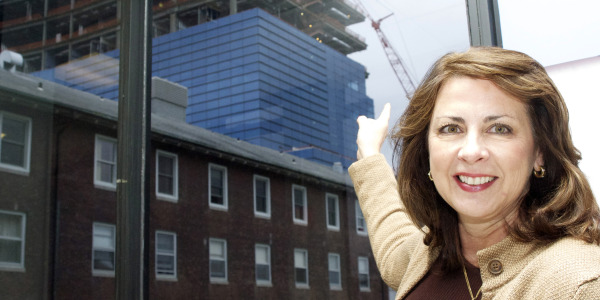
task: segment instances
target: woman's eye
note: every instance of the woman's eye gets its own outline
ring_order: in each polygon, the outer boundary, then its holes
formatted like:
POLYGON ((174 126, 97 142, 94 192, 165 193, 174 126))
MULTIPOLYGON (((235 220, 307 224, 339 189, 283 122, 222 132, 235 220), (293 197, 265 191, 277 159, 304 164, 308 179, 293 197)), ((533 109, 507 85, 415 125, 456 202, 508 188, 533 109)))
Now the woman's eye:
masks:
POLYGON ((490 131, 493 133, 502 134, 507 134, 511 132, 511 131, 507 126, 503 125, 494 125, 491 129, 490 131))
POLYGON ((450 133, 450 134, 454 133, 458 133, 460 132, 460 128, 456 125, 446 125, 442 127, 441 130, 442 133, 450 133))

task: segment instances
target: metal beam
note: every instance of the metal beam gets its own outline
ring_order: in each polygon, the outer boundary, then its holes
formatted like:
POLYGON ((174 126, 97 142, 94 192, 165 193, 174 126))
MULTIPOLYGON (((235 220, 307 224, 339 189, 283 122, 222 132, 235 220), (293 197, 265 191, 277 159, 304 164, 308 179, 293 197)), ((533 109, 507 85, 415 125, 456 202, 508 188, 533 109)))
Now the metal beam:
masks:
POLYGON ((502 42, 500 20, 497 0, 466 0, 467 13, 471 46, 493 46, 502 47, 502 42))
POLYGON ((147 224, 149 199, 148 162, 150 125, 151 47, 152 10, 151 12, 151 0, 130 1, 120 0, 121 14, 120 59, 119 82, 117 163, 117 187, 116 280, 116 299, 148 299, 148 253, 149 237, 147 224))

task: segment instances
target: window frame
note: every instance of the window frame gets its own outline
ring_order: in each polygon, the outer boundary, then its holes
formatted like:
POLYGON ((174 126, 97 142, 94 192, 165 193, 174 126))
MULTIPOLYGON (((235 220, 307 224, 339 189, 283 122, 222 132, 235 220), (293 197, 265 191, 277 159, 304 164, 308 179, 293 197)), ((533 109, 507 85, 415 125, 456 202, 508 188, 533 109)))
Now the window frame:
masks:
MULTIPOLYGON (((26 128, 24 146, 23 152, 24 158, 23 166, 13 165, 14 164, 5 163, 0 160, 0 171, 8 172, 20 175, 28 176, 30 172, 31 160, 32 136, 32 127, 33 123, 32 118, 17 114, 12 113, 5 111, 0 111, 0 134, 4 125, 4 121, 7 117, 14 120, 23 121, 26 123, 26 128)), ((2 143, 0 139, 0 156, 2 152, 2 143)))
POLYGON ((228 181, 227 168, 221 165, 209 163, 208 172, 208 196, 209 208, 219 210, 223 210, 228 211, 228 181), (222 171, 223 173, 222 186, 223 184, 223 204, 217 204, 212 202, 212 173, 213 169, 222 171))
POLYGON ((8 262, 4 262, 0 261, 0 270, 5 271, 25 271, 25 254, 26 232, 26 214, 21 212, 13 211, 0 210, 0 215, 16 215, 21 217, 21 225, 20 223, 21 231, 21 235, 19 238, 4 236, 0 236, 0 240, 20 241, 20 254, 19 263, 8 262))
POLYGON ((364 256, 358 256, 357 275, 358 273, 358 284, 360 291, 365 292, 371 291, 370 290, 370 281, 369 262, 368 257, 364 256), (360 276, 362 275, 366 275, 367 277, 367 285, 369 285, 365 287, 361 285, 361 281, 360 276), (361 261, 363 261, 366 265, 366 273, 362 272, 361 271, 361 261))
POLYGON ((177 234, 173 232, 166 231, 160 230, 156 230, 155 235, 155 276, 157 280, 163 279, 177 279, 177 234), (163 274, 159 273, 158 264, 158 259, 159 255, 166 256, 173 256, 173 274, 163 274), (168 253, 162 250, 158 250, 158 241, 159 235, 171 236, 173 240, 173 246, 172 253, 168 253))
POLYGON ((308 214, 307 205, 308 207, 307 191, 306 187, 294 184, 292 186, 292 210, 293 222, 294 224, 303 225, 307 225, 308 223, 308 214), (303 219, 300 219, 296 217, 296 206, 295 191, 300 189, 303 193, 303 200, 302 198, 303 206, 303 219))
POLYGON ((255 217, 258 217, 267 219, 271 219, 271 199, 270 182, 270 178, 264 176, 256 175, 256 173, 253 177, 253 189, 254 209, 254 213, 255 217), (257 181, 264 181, 266 186, 265 189, 265 200, 266 212, 262 212, 257 210, 257 181))
POLYGON ((228 269, 227 246, 227 242, 225 239, 213 238, 209 238, 209 248, 208 246, 209 254, 209 273, 210 283, 215 283, 228 284, 228 269), (212 261, 214 260, 223 261, 224 265, 224 269, 225 277, 213 277, 212 270, 212 261), (211 253, 211 245, 213 242, 222 244, 223 252, 223 257, 219 258, 220 257, 214 257, 211 253))
POLYGON ((178 155, 173 153, 161 150, 156 150, 155 169, 155 190, 157 199, 162 200, 173 202, 178 202, 178 188, 179 176, 178 159, 178 155), (160 192, 160 167, 159 160, 161 156, 171 158, 173 159, 173 172, 172 176, 173 186, 173 194, 169 194, 160 192))
POLYGON ((308 256, 308 252, 306 249, 296 248, 294 250, 294 277, 295 287, 298 288, 309 288, 309 269, 308 256), (305 278, 306 282, 298 282, 298 279, 296 269, 300 269, 298 268, 298 264, 299 262, 295 259, 297 258, 297 254, 298 254, 302 255, 304 260, 306 264, 305 268, 306 272, 306 274, 305 278))
POLYGON ((117 139, 112 138, 104 135, 97 134, 95 135, 94 154, 94 183, 95 187, 100 188, 116 191, 117 171, 117 139), (114 144, 114 162, 111 162, 114 166, 112 174, 112 182, 111 183, 100 180, 98 172, 99 172, 98 164, 100 160, 99 158, 100 152, 99 145, 99 141, 109 142, 114 144))
POLYGON ((330 193, 326 193, 326 199, 325 203, 326 207, 326 215, 327 229, 330 230, 335 231, 339 231, 340 229, 339 199, 338 195, 330 193), (334 200, 335 206, 335 225, 331 225, 330 222, 329 202, 330 198, 334 200))
POLYGON ((367 228, 366 221, 363 214, 358 200, 355 200, 355 212, 356 230, 357 234, 367 236, 368 234, 367 228), (358 225, 361 223, 363 224, 363 228, 362 228, 358 225))
POLYGON ((257 243, 256 245, 255 243, 255 275, 256 285, 259 286, 272 286, 272 282, 271 261, 271 249, 270 245, 257 243), (258 249, 260 248, 265 249, 267 258, 268 274, 268 280, 258 278, 258 272, 257 270, 259 265, 258 258, 258 249))
POLYGON ((92 239, 92 256, 91 263, 92 275, 95 276, 114 277, 116 269, 116 226, 112 224, 105 223, 99 222, 93 222, 92 239), (96 226, 102 226, 111 229, 112 233, 112 237, 113 247, 112 249, 108 248, 97 248, 94 246, 94 242, 96 235, 96 226), (113 251, 113 271, 107 270, 95 269, 94 260, 95 262, 95 250, 108 252, 113 251))
POLYGON ((330 290, 342 290, 341 263, 340 255, 337 253, 328 253, 328 274, 330 290), (338 273, 339 283, 332 283, 330 273, 332 272, 336 272, 338 273), (332 269, 332 264, 331 266, 330 260, 333 256, 337 262, 338 269, 332 269))

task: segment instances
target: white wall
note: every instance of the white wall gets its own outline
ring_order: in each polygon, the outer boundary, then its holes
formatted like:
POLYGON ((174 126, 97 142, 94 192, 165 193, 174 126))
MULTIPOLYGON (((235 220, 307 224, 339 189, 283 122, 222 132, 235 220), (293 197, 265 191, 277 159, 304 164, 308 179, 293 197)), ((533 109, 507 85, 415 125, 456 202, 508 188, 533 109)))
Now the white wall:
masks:
POLYGON ((597 201, 600 203, 600 91, 600 56, 545 67, 558 88, 566 102, 570 116, 570 129, 575 147, 579 149, 582 155, 582 159, 579 166, 586 175, 589 181, 597 201))

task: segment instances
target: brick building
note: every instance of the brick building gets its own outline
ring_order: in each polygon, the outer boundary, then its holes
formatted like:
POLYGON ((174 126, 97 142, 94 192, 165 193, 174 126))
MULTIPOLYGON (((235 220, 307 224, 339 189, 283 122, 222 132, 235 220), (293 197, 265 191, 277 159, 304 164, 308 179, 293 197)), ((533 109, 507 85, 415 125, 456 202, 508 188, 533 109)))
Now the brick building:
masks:
MULTIPOLYGON (((150 200, 149 296, 155 299, 386 299, 387 289, 380 278, 373 260, 364 224, 350 180, 343 171, 202 129, 185 122, 186 89, 156 77, 154 81, 151 148, 149 153, 151 186, 150 200)), ((0 128, 2 132, 0 147, 0 286, 6 299, 109 299, 114 297, 116 198, 116 129, 117 103, 99 97, 23 74, 0 70, 0 128)))

